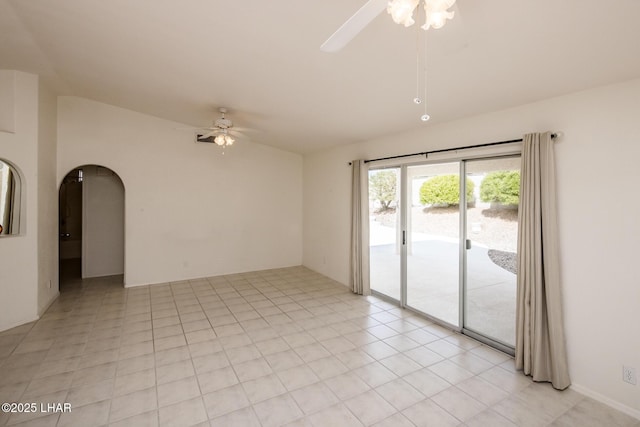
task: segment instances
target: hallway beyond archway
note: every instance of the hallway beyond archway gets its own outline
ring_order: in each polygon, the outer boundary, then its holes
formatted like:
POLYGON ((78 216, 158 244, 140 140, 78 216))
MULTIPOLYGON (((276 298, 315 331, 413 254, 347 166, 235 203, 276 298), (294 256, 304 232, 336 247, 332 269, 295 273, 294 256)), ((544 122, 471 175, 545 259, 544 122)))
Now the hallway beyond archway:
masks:
POLYGON ((96 165, 83 165, 72 170, 64 177, 59 190, 59 250, 60 288, 72 286, 80 281, 97 278, 111 277, 124 282, 124 186, 119 176, 109 168, 96 165))

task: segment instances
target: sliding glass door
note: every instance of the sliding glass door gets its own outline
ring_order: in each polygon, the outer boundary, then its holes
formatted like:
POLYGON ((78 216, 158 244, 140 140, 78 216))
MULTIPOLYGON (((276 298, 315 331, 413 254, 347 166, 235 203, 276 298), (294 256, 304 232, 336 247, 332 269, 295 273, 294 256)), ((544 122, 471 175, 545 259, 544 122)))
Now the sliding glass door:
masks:
POLYGON ((464 165, 468 182, 474 183, 474 207, 466 210, 466 272, 464 292, 464 327, 469 330, 509 347, 515 347, 516 266, 516 257, 518 230, 518 216, 520 173, 520 157, 515 157, 467 161, 464 165))
POLYGON ((369 170, 370 262, 370 281, 372 291, 397 301, 401 306, 412 309, 448 326, 472 335, 507 351, 515 345, 516 272, 515 267, 518 226, 517 218, 519 199, 519 156, 497 157, 395 167, 369 170))
POLYGON ((372 290, 397 301, 401 301, 401 260, 402 240, 400 190, 401 186, 400 182, 401 168, 369 170, 369 216, 370 286, 372 290))
POLYGON ((441 320, 455 327, 459 327, 459 264, 460 216, 459 211, 460 197, 457 190, 459 183, 459 162, 413 166, 407 167, 407 235, 406 250, 407 256, 406 305, 414 309, 441 320))

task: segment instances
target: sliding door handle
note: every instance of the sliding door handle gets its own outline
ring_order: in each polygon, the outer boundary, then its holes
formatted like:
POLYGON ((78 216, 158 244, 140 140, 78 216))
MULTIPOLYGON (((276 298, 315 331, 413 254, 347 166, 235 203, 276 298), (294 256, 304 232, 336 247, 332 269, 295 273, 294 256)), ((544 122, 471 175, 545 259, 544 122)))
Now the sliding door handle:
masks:
POLYGON ((470 239, 466 239, 466 243, 465 245, 467 250, 470 250, 472 247, 472 243, 470 239))
POLYGON ((404 229, 402 232, 402 245, 406 245, 406 232, 404 229))

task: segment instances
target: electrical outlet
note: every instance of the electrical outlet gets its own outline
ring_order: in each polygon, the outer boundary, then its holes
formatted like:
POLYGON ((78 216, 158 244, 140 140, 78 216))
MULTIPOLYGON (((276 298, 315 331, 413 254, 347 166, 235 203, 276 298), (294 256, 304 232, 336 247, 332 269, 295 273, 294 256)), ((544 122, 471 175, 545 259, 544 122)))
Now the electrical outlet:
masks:
POLYGON ((637 382, 636 372, 633 367, 625 366, 623 366, 623 381, 631 384, 636 386, 637 382))

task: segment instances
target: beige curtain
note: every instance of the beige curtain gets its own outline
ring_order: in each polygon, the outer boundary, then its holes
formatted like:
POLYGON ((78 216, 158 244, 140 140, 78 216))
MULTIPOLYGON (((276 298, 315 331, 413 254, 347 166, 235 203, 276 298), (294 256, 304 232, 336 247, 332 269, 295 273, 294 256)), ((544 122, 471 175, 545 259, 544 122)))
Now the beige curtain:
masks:
POLYGON ((550 133, 524 135, 523 142, 519 218, 518 255, 516 347, 515 352, 516 368, 522 370, 536 381, 551 382, 555 389, 564 389, 570 386, 564 336, 557 222, 553 140, 550 133))
POLYGON ((350 288, 354 293, 362 295, 370 295, 369 274, 369 233, 368 210, 368 174, 367 167, 364 160, 353 160, 352 165, 351 220, 350 263, 350 288))

